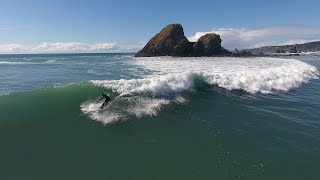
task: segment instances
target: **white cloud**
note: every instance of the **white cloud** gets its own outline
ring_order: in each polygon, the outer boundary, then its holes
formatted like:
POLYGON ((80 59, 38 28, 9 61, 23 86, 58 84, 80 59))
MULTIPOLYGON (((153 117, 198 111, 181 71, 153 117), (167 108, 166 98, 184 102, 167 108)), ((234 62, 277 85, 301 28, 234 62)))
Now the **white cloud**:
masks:
POLYGON ((144 41, 140 41, 136 43, 124 44, 121 46, 121 52, 137 52, 143 48, 146 44, 146 42, 144 41))
POLYGON ((209 32, 198 32, 187 38, 191 41, 195 41, 203 35, 207 33, 215 33, 220 35, 222 40, 222 46, 228 49, 241 48, 239 49, 246 48, 251 48, 264 46, 271 45, 280 45, 302 43, 318 40, 320 39, 320 27, 293 26, 278 26, 276 27, 272 27, 256 29, 236 28, 216 28, 209 32))
POLYGON ((9 53, 7 54, 14 53, 20 53, 24 51, 24 46, 20 44, 3 44, 5 45, 0 45, 0 53, 4 54, 5 53, 9 53))
POLYGON ((91 43, 69 42, 57 42, 53 43, 45 42, 38 45, 32 46, 25 45, 21 44, 4 44, 0 45, 0 53, 3 54, 25 53, 66 53, 97 52, 116 52, 120 51, 120 50, 119 46, 115 43, 91 43))
POLYGON ((61 42, 51 43, 45 42, 35 47, 31 48, 31 52, 40 53, 46 53, 69 52, 109 52, 118 50, 120 48, 114 43, 97 43, 93 44, 74 42, 61 42))

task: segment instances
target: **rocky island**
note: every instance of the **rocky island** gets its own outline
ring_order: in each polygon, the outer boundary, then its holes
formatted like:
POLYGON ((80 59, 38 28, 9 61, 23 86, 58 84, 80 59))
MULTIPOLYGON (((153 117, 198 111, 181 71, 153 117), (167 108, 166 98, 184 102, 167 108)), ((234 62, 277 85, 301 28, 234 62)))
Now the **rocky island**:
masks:
POLYGON ((185 37, 182 25, 180 24, 169 24, 153 37, 149 41, 144 47, 144 48, 137 53, 134 57, 142 57, 165 56, 187 57, 218 56, 229 56, 240 57, 263 56, 277 56, 278 54, 285 55, 300 55, 301 52, 320 52, 320 41, 315 42, 311 42, 303 44, 299 44, 280 46, 268 46, 252 49, 246 49, 240 50, 236 49, 232 52, 222 47, 221 45, 222 39, 221 41, 220 35, 213 33, 209 33, 204 35, 197 40, 197 42, 191 42, 185 37))
POLYGON ((203 36, 199 38, 197 42, 191 42, 185 37, 183 29, 180 24, 172 24, 168 25, 152 38, 149 41, 142 50, 139 51, 134 57, 141 57, 164 56, 198 57, 203 56, 225 56, 232 55, 232 53, 221 46, 222 41, 219 35, 214 33, 210 33, 203 36))

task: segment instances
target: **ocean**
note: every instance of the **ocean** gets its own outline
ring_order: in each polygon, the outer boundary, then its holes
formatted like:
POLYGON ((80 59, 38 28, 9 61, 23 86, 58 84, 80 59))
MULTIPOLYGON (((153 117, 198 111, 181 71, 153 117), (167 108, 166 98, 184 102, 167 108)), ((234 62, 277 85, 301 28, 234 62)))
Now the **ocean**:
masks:
POLYGON ((0 179, 6 180, 17 179, 128 179, 202 179, 319 179, 320 155, 320 82, 319 78, 320 56, 311 55, 288 57, 257 57, 247 58, 225 57, 187 58, 169 57, 133 58, 134 54, 51 54, 33 55, 0 55, 0 179), (98 107, 103 103, 99 100, 101 92, 106 92, 113 100, 104 110, 98 107))

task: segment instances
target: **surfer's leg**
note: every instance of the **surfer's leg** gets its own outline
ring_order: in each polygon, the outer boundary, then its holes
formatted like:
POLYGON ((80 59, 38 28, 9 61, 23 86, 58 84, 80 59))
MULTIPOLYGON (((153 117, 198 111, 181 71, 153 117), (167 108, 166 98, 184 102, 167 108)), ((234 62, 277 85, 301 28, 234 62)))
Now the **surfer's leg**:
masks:
POLYGON ((105 105, 105 102, 103 102, 103 103, 100 107, 102 110, 105 105))

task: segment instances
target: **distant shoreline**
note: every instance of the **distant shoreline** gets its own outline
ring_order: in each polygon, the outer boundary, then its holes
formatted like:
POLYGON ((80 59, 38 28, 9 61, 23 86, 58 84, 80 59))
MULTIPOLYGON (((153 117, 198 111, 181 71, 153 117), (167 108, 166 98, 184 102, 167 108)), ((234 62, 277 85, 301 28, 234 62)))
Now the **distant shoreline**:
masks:
POLYGON ((248 51, 252 53, 277 53, 281 54, 286 53, 290 53, 293 49, 293 53, 315 53, 319 52, 320 54, 320 41, 311 41, 313 42, 309 42, 301 44, 293 44, 278 46, 265 46, 257 48, 245 49, 248 51))

